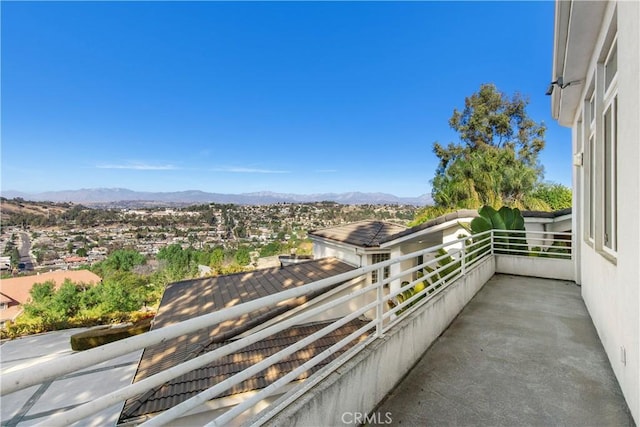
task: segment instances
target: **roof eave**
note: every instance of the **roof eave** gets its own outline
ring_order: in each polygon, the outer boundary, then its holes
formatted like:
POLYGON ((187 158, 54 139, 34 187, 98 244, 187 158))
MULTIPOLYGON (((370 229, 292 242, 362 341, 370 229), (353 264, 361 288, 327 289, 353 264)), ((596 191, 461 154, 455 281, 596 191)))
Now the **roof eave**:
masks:
MULTIPOLYGON (((557 81, 558 77, 561 77, 564 71, 564 65, 566 53, 566 44, 568 33, 568 26, 571 7, 571 3, 567 1, 557 1, 555 5, 555 9, 553 59, 551 82, 557 81)), ((561 90, 554 86, 551 96, 551 108, 552 116, 555 120, 559 120, 560 112, 561 90)))
POLYGON ((409 241, 413 241, 431 234, 445 230, 454 227, 460 227, 460 223, 470 222, 475 216, 469 216, 467 217, 463 216, 461 217, 455 218, 442 223, 418 230, 414 233, 408 234, 385 242, 380 245, 380 249, 386 249, 409 241))
POLYGON ((577 111, 585 90, 585 84, 602 22, 608 5, 607 2, 600 2, 565 0, 556 1, 554 37, 554 49, 552 81, 562 77, 565 87, 554 86, 551 102, 552 117, 557 120, 560 125, 569 127, 573 125, 577 111))

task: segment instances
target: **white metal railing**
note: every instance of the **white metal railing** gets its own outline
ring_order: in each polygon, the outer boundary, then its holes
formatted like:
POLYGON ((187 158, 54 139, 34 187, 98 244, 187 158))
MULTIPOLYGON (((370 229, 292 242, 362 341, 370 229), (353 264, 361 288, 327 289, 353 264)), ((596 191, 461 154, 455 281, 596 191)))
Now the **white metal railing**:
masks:
POLYGON ((571 238, 572 234, 567 232, 547 232, 539 231, 511 232, 505 233, 494 229, 493 246, 496 253, 511 255, 521 255, 542 257, 547 258, 572 259, 572 245, 571 238))
POLYGON ((415 252, 268 296, 103 346, 43 363, 3 375, 1 386, 2 396, 114 358, 267 307, 272 307, 290 299, 360 278, 366 278, 369 272, 377 271, 378 281, 360 288, 355 287, 346 295, 329 300, 292 315, 277 323, 230 342, 224 346, 64 412, 53 415, 40 425, 68 425, 135 396, 259 341, 336 307, 362 300, 366 301, 347 316, 337 319, 317 332, 240 372, 142 424, 147 426, 162 425, 170 422, 252 376, 354 319, 369 316, 368 321, 359 329, 212 421, 209 425, 223 425, 294 380, 300 375, 363 335, 368 336, 348 350, 352 356, 403 319, 408 311, 415 310, 444 290, 454 281, 466 274, 478 263, 496 254, 571 258, 570 233, 509 232, 491 230, 415 252), (384 269, 394 264, 409 261, 416 264, 384 279, 384 269))

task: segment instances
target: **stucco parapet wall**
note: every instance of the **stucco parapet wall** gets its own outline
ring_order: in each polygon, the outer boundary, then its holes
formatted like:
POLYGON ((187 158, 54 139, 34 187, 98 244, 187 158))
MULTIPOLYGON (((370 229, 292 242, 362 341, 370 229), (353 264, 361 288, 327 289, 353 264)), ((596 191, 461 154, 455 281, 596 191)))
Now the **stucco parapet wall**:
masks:
POLYGON ((407 373, 473 297, 495 273, 495 260, 490 256, 466 275, 449 285, 445 290, 416 310, 408 314, 406 318, 393 327, 383 336, 375 340, 357 354, 337 368, 328 367, 317 373, 322 379, 308 389, 293 390, 278 399, 266 413, 251 420, 247 425, 286 426, 329 425, 353 425, 354 417, 343 417, 344 414, 371 413, 379 403, 407 373))
MULTIPOLYGON (((393 235, 384 240, 385 243, 429 229, 442 224, 457 220, 466 219, 472 219, 479 216, 478 210, 463 209, 443 215, 393 235)), ((552 212, 536 211, 522 211, 522 214, 526 221, 527 218, 535 218, 554 219, 572 214, 572 207, 552 212)))
POLYGON ((571 281, 575 281, 575 261, 569 258, 565 259, 534 257, 530 257, 515 255, 499 254, 495 255, 496 269, 497 273, 517 275, 542 278, 566 280, 571 281))

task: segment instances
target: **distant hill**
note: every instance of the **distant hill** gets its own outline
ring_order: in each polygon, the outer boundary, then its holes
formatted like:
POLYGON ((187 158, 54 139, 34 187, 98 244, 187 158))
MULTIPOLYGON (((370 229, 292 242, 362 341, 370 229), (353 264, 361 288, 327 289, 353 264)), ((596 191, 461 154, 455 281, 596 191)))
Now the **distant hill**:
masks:
POLYGON ((3 218, 4 222, 13 215, 38 215, 42 216, 53 215, 59 215, 67 211, 72 205, 35 202, 22 202, 15 200, 3 200, 0 206, 0 216, 3 218))
POLYGON ((431 203, 431 197, 427 195, 412 198, 383 193, 370 193, 352 192, 348 193, 296 194, 288 194, 269 192, 262 192, 238 194, 231 194, 211 193, 195 190, 172 192, 141 192, 120 188, 99 188, 93 189, 68 190, 38 193, 27 193, 16 191, 3 191, 1 196, 9 199, 16 198, 33 201, 67 202, 91 205, 117 204, 126 202, 127 206, 135 206, 137 201, 142 205, 214 203, 223 203, 247 205, 261 205, 277 203, 303 203, 310 202, 331 201, 343 204, 396 204, 421 206, 431 203))

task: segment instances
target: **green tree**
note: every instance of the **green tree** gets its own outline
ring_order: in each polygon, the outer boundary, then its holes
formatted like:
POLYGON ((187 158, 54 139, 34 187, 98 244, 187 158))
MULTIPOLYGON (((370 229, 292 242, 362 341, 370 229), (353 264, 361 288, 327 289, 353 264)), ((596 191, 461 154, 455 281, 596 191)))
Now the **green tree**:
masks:
POLYGON ((133 311, 140 308, 141 305, 132 292, 124 286, 115 281, 107 280, 101 286, 99 290, 100 296, 100 307, 103 312, 108 313, 133 311))
POLYGON ((532 193, 543 172, 538 160, 538 154, 544 147, 545 126, 532 120, 526 113, 527 100, 517 93, 511 97, 499 92, 493 84, 483 84, 478 92, 465 99, 465 108, 461 111, 455 109, 449 121, 449 126, 459 134, 460 143, 449 143, 447 147, 434 142, 434 152, 440 161, 433 181, 432 196, 437 206, 450 209, 467 208, 477 208, 483 205, 498 206, 505 205, 534 209, 549 208, 544 203, 534 198, 532 193))
POLYGON ((81 308, 81 288, 67 279, 62 285, 54 294, 52 299, 50 309, 55 313, 54 317, 61 319, 73 317, 78 313, 81 308))
POLYGON ((283 253, 283 248, 281 243, 276 241, 275 242, 271 242, 266 245, 260 249, 260 255, 261 257, 265 257, 277 255, 283 253))
POLYGON ((554 211, 572 207, 572 191, 567 187, 558 183, 552 183, 546 182, 538 184, 532 196, 543 201, 554 211))
POLYGON ((223 265, 224 264, 225 256, 225 252, 223 247, 219 246, 217 246, 212 250, 210 258, 210 263, 208 264, 212 267, 219 267, 223 265))
POLYGON ((168 277, 172 280, 180 280, 194 275, 197 270, 197 263, 195 257, 196 251, 191 248, 185 250, 178 244, 172 244, 161 249, 158 253, 157 258, 165 262, 168 277))
POLYGON ((245 246, 240 246, 242 247, 239 247, 235 254, 235 261, 238 265, 243 266, 250 264, 251 260, 250 253, 250 248, 245 246))
POLYGON ((131 271, 135 266, 144 264, 146 260, 144 256, 135 250, 125 249, 119 249, 112 252, 101 264, 105 274, 108 274, 120 271, 131 271))
POLYGON ((55 292, 55 285, 53 281, 46 281, 48 282, 34 284, 30 292, 31 298, 29 302, 23 305, 24 312, 29 315, 35 317, 40 317, 49 321, 53 317, 52 302, 55 292))
POLYGON ((10 262, 11 266, 16 267, 17 267, 20 262, 21 257, 19 252, 17 248, 13 247, 11 250, 10 255, 10 262))

